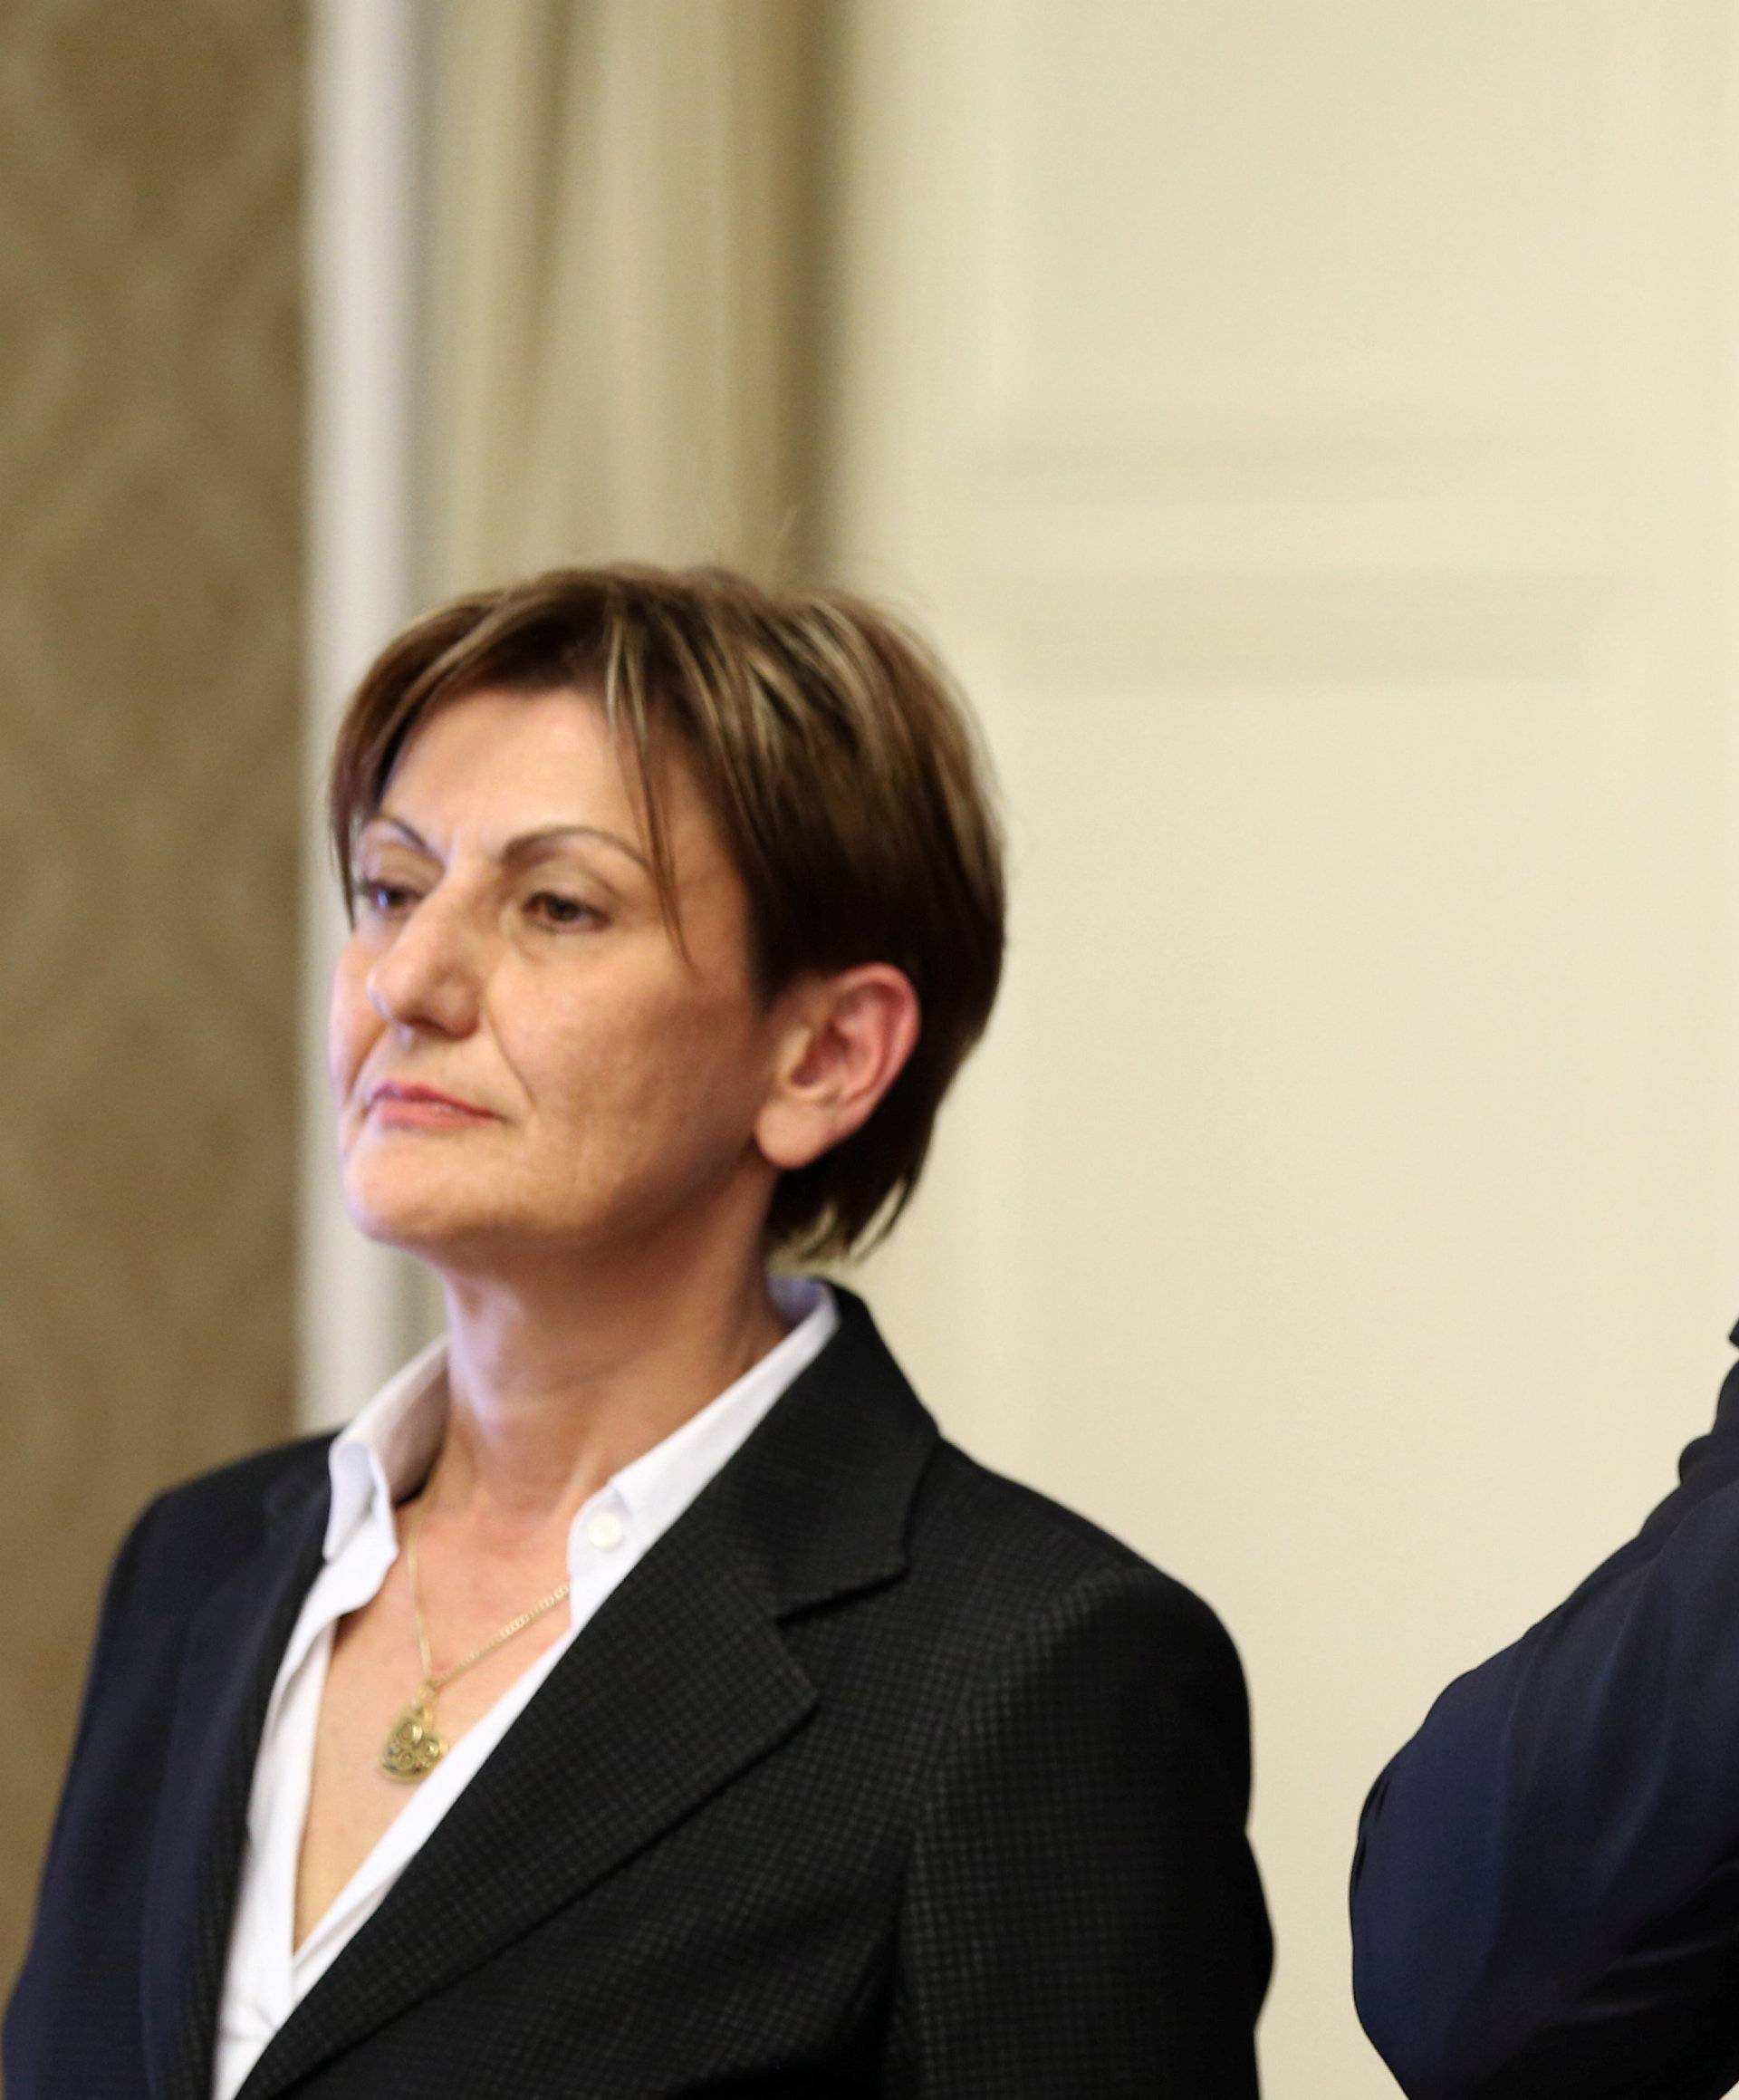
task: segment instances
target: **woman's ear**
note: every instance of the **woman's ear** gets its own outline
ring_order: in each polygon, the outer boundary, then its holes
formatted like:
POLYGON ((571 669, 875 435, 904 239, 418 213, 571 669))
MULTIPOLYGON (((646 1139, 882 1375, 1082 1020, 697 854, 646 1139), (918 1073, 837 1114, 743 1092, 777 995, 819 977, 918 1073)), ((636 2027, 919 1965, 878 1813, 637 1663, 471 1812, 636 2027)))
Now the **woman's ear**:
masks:
POLYGON ((918 1041, 921 1019, 918 998, 909 978, 893 966, 877 963, 859 966, 833 975, 805 978, 782 997, 790 1001, 790 1019, 779 1039, 773 1081, 754 1127, 755 1142, 764 1159, 783 1171, 804 1167, 861 1127, 893 1084, 918 1041))

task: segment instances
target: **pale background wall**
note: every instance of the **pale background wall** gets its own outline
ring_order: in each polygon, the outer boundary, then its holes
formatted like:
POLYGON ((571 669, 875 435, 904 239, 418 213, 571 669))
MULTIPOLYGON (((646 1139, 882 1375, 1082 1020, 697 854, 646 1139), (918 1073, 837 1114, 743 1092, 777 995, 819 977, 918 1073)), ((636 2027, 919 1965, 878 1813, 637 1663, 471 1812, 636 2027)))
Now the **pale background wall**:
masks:
POLYGON ((1362 1790, 1447 1676, 1514 1634, 1638 1522, 1710 1408, 1738 1297, 1732 805, 1734 10, 1724 5, 1299 4, 873 0, 848 11, 829 565, 918 608, 977 693, 1005 781, 1014 843, 1014 958, 1003 1008, 947 1128, 933 1180, 871 1287, 921 1385, 972 1449, 1093 1512, 1211 1598, 1240 1642, 1255 1700, 1258 1844, 1279 1934, 1278 1972, 1262 2040, 1268 2087, 1289 2100, 1352 2100, 1394 2088, 1358 2033, 1346 1990, 1345 1878, 1362 1790))

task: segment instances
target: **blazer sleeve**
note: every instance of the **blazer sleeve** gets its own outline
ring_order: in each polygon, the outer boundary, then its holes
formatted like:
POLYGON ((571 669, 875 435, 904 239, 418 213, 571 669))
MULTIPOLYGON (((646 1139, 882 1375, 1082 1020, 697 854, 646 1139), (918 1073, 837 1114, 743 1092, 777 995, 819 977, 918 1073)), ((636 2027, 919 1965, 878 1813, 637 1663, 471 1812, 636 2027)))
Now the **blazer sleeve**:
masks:
POLYGON ((53 1863, 62 1841, 68 1805, 90 1747, 99 1694, 110 1674, 119 1640, 119 1630, 131 1604, 140 1564, 166 1498, 159 1495, 136 1517, 116 1554, 105 1581, 93 1642, 86 1670, 77 1726, 44 1860, 42 1881, 45 1888, 52 1878, 53 1863))
POLYGON ((1270 1941, 1261 1890, 1243 1828, 1248 1797, 1248 1721, 1242 1676, 1231 1642, 1205 1604, 1148 1567, 1134 1565, 1081 1582, 1023 1630, 985 1680, 967 1691, 926 1806, 910 1862, 895 1988, 889 2095, 918 2100, 996 2094, 1000 2100, 1243 2100, 1257 2092, 1253 2032, 1270 1969, 1270 1941))
MULTIPOLYGON (((59 2015, 43 2003, 43 1980, 80 1940, 81 1920, 59 1892, 64 1859, 80 1841, 76 1809, 80 1777, 92 1750, 102 1693, 110 1678, 137 1586, 140 1563, 161 1506, 160 1497, 138 1517, 119 1552, 106 1583, 74 1743, 47 1848, 30 1943, 13 1987, 0 2030, 0 2077, 17 2095, 48 2088, 60 2052, 59 2015)), ((105 2058, 114 2092, 124 2090, 139 2066, 132 2051, 132 2029, 123 2021, 93 2029, 86 2019, 93 2052, 105 2058)), ((90 1979, 91 2003, 101 2002, 102 1980, 90 1979)))
POLYGON ((1739 2080, 1739 1369, 1725 1383, 1714 1430, 1683 1454, 1679 1486, 1631 1540, 1516 1643, 1453 1683, 1377 1782, 1364 1808, 1352 1886, 1355 1998, 1368 2033, 1412 2100, 1610 2100, 1645 2092, 1715 2100, 1739 2080))

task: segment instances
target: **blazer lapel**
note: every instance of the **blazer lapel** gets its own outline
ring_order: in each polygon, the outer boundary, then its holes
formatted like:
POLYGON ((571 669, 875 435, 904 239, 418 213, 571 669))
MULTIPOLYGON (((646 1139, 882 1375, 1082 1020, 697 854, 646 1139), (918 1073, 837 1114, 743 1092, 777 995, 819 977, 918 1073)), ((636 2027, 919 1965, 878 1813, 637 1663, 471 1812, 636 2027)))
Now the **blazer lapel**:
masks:
POLYGON ((153 1850, 142 1963, 142 2007, 148 2070, 153 2100, 209 2100, 216 2020, 256 1750, 277 1666, 320 1559, 326 1496, 299 1475, 284 1515, 263 1527, 260 1545, 202 1604, 187 1632, 153 1850))
POLYGON ((790 1737, 812 1714, 817 1697, 778 1629, 781 1617, 898 1575, 911 1495, 937 1436, 856 1300, 841 1291, 842 1330, 733 1460, 600 1610, 361 1931, 279 2031, 244 2087, 239 2100, 267 2100, 583 1893, 790 1737))
POLYGON ((815 1696, 776 1632, 767 1603, 712 1525, 683 1522, 606 1603, 366 1924, 274 2038, 243 2089, 242 2100, 265 2100, 574 1898, 802 1724, 815 1696))

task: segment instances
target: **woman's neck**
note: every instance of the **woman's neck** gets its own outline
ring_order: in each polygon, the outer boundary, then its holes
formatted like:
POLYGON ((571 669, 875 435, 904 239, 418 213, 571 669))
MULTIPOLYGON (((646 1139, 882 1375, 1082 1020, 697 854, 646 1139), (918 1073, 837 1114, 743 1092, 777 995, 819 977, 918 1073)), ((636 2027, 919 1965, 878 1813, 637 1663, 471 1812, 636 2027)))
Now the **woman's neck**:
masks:
POLYGON ((667 1437, 764 1355, 784 1333, 756 1248, 752 1259, 699 1264, 615 1266, 609 1275, 534 1265, 508 1273, 447 1278, 449 1412, 442 1450, 430 1483, 434 1506, 483 1532, 522 1536, 553 1520, 566 1521, 611 1476, 667 1437))

